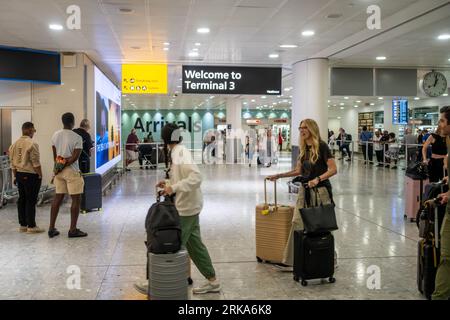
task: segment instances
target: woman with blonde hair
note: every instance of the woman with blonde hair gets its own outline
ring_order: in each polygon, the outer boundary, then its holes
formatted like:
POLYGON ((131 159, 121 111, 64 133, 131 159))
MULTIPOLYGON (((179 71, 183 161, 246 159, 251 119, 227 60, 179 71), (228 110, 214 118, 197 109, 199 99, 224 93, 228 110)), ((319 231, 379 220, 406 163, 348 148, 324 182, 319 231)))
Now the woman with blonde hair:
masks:
POLYGON ((283 264, 278 266, 284 271, 292 271, 294 255, 294 230, 303 230, 303 224, 299 210, 304 207, 305 199, 305 191, 311 192, 311 206, 317 206, 319 203, 328 204, 332 203, 332 188, 329 179, 337 173, 336 163, 327 143, 321 139, 319 128, 316 122, 311 119, 306 119, 300 122, 300 139, 299 143, 300 149, 299 155, 297 159, 297 164, 295 169, 291 171, 267 177, 269 180, 274 181, 281 178, 295 177, 301 175, 309 188, 305 190, 302 185, 299 190, 291 228, 287 244, 284 253, 283 264), (316 199, 314 192, 315 187, 319 193, 316 199))

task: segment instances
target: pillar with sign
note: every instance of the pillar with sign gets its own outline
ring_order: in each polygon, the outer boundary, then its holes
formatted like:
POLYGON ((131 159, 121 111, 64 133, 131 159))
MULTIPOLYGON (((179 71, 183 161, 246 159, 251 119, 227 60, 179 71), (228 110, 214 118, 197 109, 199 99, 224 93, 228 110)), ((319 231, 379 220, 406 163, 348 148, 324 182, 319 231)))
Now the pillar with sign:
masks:
POLYGON ((324 58, 317 58, 298 62, 293 66, 294 86, 293 90, 292 113, 292 165, 295 166, 296 160, 299 150, 299 132, 298 128, 301 120, 309 118, 316 121, 320 130, 321 138, 326 141, 328 130, 328 112, 327 101, 329 94, 329 72, 328 59, 324 58))

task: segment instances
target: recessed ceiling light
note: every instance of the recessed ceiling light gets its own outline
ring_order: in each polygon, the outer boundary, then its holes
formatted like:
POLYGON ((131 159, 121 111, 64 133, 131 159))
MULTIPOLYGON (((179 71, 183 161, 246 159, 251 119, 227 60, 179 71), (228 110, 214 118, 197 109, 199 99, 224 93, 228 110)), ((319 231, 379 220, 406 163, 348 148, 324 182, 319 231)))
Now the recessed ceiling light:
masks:
POLYGON ((198 57, 199 55, 199 53, 197 52, 189 52, 188 56, 191 57, 198 57))
POLYGON ((328 100, 328 104, 329 103, 332 101, 328 100))
POLYGON ((345 100, 348 100, 350 98, 348 97, 344 97, 345 100))
POLYGON ((266 99, 268 97, 265 96, 261 96, 261 99, 266 99))
POLYGON ((341 111, 342 110, 346 109, 344 107, 340 107, 341 111))
POLYGON ((73 89, 70 89, 71 92, 75 92, 77 90, 73 89))
POLYGON ((341 117, 337 117, 337 119, 341 119, 341 117))
POLYGON ((162 49, 165 51, 169 51, 169 49, 170 48, 166 47, 162 49))
POLYGON ((51 30, 59 31, 63 30, 63 26, 59 24, 50 24, 49 27, 51 30))
POLYGON ((170 44, 170 42, 164 42, 165 47, 166 46, 169 46, 170 44))
POLYGON ((251 102, 255 102, 255 99, 252 99, 251 102))
POLYGON ((210 96, 209 99, 214 99, 216 97, 214 96, 210 96))
POLYGON ((444 93, 443 96, 446 97, 449 95, 446 93, 444 93))
POLYGON ((307 37, 312 36, 316 33, 312 30, 307 30, 302 32, 302 36, 306 36, 307 37))
POLYGON ((441 40, 449 40, 450 38, 450 34, 441 34, 443 35, 439 35, 438 39, 441 40))
POLYGON ((195 46, 201 46, 201 43, 197 42, 196 44, 195 42, 195 46))
POLYGON ((420 98, 419 97, 415 97, 414 100, 420 100, 420 98))
POLYGON ((359 106, 358 105, 354 105, 354 108, 358 108, 359 106))
POLYGON ((346 104, 344 103, 340 103, 340 106, 344 106, 346 104))
POLYGON ((285 44, 283 45, 278 46, 281 48, 296 48, 299 46, 295 45, 289 44, 285 44))
POLYGON ((375 60, 382 61, 383 61, 387 59, 385 56, 379 56, 375 58, 377 59, 375 60))
POLYGON ((279 54, 269 54, 269 58, 274 59, 279 58, 279 54))
POLYGON ((201 27, 203 28, 198 28, 197 31, 198 33, 203 34, 208 34, 210 31, 210 29, 205 27, 201 27))
POLYGON ((385 98, 382 97, 378 97, 378 100, 383 100, 385 98))
POLYGON ((357 100, 356 103, 361 103, 361 100, 357 100))
POLYGON ((375 106, 375 103, 370 103, 370 106, 375 106))

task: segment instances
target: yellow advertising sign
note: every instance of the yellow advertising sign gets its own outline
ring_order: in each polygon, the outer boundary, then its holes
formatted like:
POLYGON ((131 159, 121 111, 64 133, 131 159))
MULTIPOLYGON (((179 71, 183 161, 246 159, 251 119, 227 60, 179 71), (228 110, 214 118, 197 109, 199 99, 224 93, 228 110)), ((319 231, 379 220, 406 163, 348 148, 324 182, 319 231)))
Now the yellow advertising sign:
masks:
POLYGON ((168 90, 168 70, 167 65, 122 65, 122 93, 127 94, 167 94, 168 90))

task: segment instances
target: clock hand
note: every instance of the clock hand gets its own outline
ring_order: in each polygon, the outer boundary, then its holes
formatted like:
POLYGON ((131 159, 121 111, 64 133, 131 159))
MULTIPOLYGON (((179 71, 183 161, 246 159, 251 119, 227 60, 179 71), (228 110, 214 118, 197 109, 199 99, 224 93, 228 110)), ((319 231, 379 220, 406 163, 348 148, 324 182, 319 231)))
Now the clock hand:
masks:
POLYGON ((438 80, 438 76, 436 74, 435 78, 435 82, 433 86, 434 88, 437 84, 438 80))

